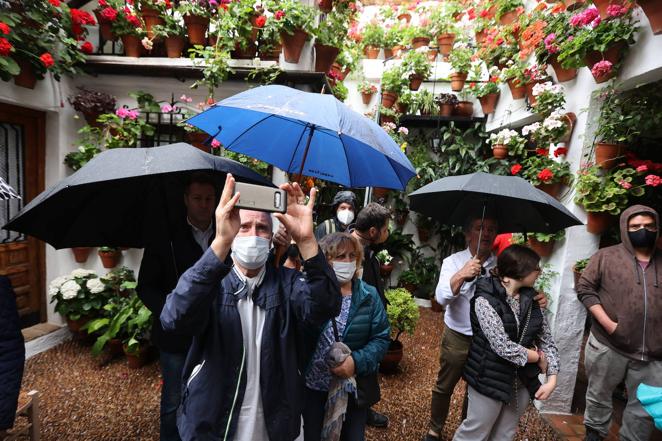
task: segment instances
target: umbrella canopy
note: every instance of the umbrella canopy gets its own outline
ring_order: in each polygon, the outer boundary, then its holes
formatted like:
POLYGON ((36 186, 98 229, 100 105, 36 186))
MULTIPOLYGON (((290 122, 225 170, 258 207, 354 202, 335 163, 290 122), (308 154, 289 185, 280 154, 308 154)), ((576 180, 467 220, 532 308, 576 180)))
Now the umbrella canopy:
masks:
POLYGON ((146 148, 120 148, 104 151, 76 172, 40 194, 3 228, 27 234, 45 241, 57 249, 70 247, 103 246, 144 247, 149 240, 167 238, 173 227, 181 225, 185 218, 185 208, 183 202, 184 188, 187 178, 195 171, 209 172, 217 181, 220 189, 228 172, 240 181, 272 186, 271 182, 252 170, 232 160, 213 156, 185 143, 179 143, 160 147, 146 148))
POLYGON ((0 177, 0 200, 21 199, 21 198, 11 186, 7 184, 5 180, 0 177))
POLYGON ((305 92, 283 86, 271 85, 251 89, 221 101, 211 108, 191 118, 187 122, 212 135, 228 149, 262 160, 290 173, 297 173, 338 183, 351 188, 374 186, 403 190, 410 179, 416 174, 413 166, 399 147, 384 130, 373 121, 349 108, 332 96, 305 92))
POLYGON ((428 184, 409 194, 410 209, 438 220, 443 224, 462 225, 469 216, 481 213, 483 207, 487 207, 489 212, 497 218, 500 232, 527 232, 554 233, 564 228, 583 224, 557 200, 532 186, 528 181, 516 176, 500 176, 481 172, 472 174, 446 177, 428 184))

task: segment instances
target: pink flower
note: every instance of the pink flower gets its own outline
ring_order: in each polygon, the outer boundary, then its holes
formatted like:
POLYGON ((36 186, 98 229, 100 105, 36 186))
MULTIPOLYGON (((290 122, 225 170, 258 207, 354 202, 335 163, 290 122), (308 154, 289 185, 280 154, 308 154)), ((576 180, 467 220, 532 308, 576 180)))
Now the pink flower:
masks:
POLYGON ((597 63, 592 67, 591 72, 594 77, 598 78, 602 77, 611 73, 613 67, 612 63, 606 60, 602 60, 597 63))
POLYGON ((630 189, 632 188, 632 184, 624 180, 620 180, 618 183, 622 188, 626 189, 630 189))
POLYGON ((129 110, 127 108, 123 107, 116 109, 116 114, 119 118, 123 119, 127 117, 128 115, 129 110))
POLYGON ((176 107, 169 104, 170 103, 166 103, 161 106, 161 112, 164 113, 169 113, 177 109, 176 108, 176 107))
POLYGON ((221 143, 218 140, 214 139, 211 142, 211 147, 215 149, 219 148, 221 147, 221 143))
POLYGON ((647 186, 657 187, 657 186, 662 184, 662 178, 656 175, 650 175, 646 176, 645 181, 647 186))
POLYGON ((127 113, 127 117, 132 120, 136 120, 137 119, 139 115, 139 111, 136 109, 134 110, 129 110, 127 113))
POLYGON ((590 25, 594 29, 601 23, 601 19, 600 16, 598 16, 592 21, 590 25))
POLYGON ((637 173, 638 172, 644 172, 648 170, 648 169, 647 165, 641 165, 636 168, 637 173))
POLYGON ((616 18, 626 14, 628 12, 628 8, 624 6, 617 4, 610 4, 607 9, 607 15, 611 18, 616 18))
POLYGON ((192 98, 188 97, 184 94, 179 98, 180 101, 188 103, 192 102, 192 98))

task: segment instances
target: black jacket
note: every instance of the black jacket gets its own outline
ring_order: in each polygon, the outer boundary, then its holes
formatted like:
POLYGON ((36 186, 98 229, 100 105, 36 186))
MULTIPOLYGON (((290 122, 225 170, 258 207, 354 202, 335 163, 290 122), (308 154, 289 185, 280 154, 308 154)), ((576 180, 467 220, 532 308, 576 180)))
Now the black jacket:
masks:
POLYGON ((380 298, 385 308, 388 306, 388 302, 385 296, 385 290, 383 280, 380 273, 380 263, 376 256, 376 254, 370 246, 364 246, 364 257, 362 267, 363 269, 362 280, 376 288, 380 298))
POLYGON ((152 330, 151 337, 152 341, 160 350, 171 353, 186 353, 190 347, 191 337, 172 332, 166 333, 162 328, 159 318, 168 294, 174 289, 180 276, 194 264, 203 255, 203 250, 194 238, 190 226, 187 224, 179 229, 180 233, 170 241, 166 241, 145 247, 139 273, 137 289, 138 296, 153 314, 152 330))
POLYGON ((543 317, 542 312, 537 302, 532 299, 536 293, 532 288, 524 288, 520 290, 520 302, 519 327, 511 309, 506 300, 507 294, 497 277, 484 277, 477 280, 475 294, 471 301, 471 310, 470 314, 472 327, 473 337, 464 371, 464 377, 468 384, 485 396, 507 403, 511 400, 515 378, 519 377, 527 388, 532 398, 540 386, 537 376, 540 372, 535 363, 529 363, 523 367, 519 367, 497 355, 492 349, 489 342, 481 328, 475 311, 475 300, 480 297, 484 297, 500 316, 509 339, 527 348, 532 348, 538 335, 542 332, 543 324, 543 317))
MULTIPOLYGON (((249 373, 244 370, 244 353, 241 321, 237 307, 238 297, 247 286, 226 263, 220 262, 209 248, 199 261, 181 277, 175 289, 168 297, 160 318, 164 328, 193 336, 193 342, 184 367, 184 387, 182 403, 178 412, 178 429, 183 440, 232 440, 237 429, 237 423, 249 373)), ((275 269, 268 264, 263 282, 254 293, 256 307, 265 308, 266 316, 262 332, 260 385, 266 426, 270 441, 291 441, 298 436, 301 423, 304 363, 311 357, 303 351, 304 340, 298 331, 305 326, 319 326, 340 313, 341 297, 340 290, 335 274, 320 251, 316 256, 304 262, 305 274, 286 268, 275 269)))
POLYGON ((20 391, 25 359, 25 348, 18 315, 15 295, 8 277, 0 275, 0 431, 13 427, 18 397, 20 391))

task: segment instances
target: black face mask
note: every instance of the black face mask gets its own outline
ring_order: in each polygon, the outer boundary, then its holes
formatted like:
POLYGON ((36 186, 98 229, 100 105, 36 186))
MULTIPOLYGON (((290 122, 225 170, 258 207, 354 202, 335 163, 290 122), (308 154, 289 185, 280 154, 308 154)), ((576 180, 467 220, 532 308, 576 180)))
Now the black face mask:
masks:
POLYGON ((654 244, 656 240, 657 233, 646 229, 642 228, 638 230, 633 232, 628 232, 628 235, 633 247, 636 248, 651 248, 654 244))

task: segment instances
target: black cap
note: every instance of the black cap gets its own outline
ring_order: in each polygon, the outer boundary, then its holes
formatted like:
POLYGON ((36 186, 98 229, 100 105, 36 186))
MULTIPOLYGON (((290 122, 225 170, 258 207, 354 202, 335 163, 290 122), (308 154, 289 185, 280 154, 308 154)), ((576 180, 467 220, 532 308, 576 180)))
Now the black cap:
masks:
POLYGON ((351 205, 354 210, 356 210, 356 203, 357 199, 355 194, 351 191, 339 191, 335 196, 332 203, 333 207, 335 208, 342 203, 347 203, 351 205))

